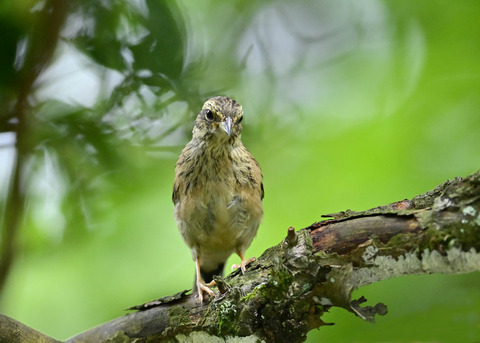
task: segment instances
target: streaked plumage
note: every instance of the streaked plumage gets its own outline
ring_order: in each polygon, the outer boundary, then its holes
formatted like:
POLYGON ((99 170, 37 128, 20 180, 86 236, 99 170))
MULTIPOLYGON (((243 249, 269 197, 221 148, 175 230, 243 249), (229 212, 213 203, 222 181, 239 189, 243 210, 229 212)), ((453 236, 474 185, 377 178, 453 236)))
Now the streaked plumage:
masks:
POLYGON ((244 258, 244 254, 255 236, 263 214, 262 199, 264 195, 261 170, 257 162, 241 142, 241 136, 243 113, 242 107, 234 100, 227 97, 215 97, 206 101, 195 122, 192 139, 183 150, 176 165, 173 192, 173 200, 175 208, 175 216, 180 233, 191 250, 197 269, 196 286, 203 301, 203 291, 213 295, 210 288, 213 275, 222 275, 225 262, 232 253, 236 252, 242 259, 241 270, 245 272, 245 264, 249 262, 244 258))

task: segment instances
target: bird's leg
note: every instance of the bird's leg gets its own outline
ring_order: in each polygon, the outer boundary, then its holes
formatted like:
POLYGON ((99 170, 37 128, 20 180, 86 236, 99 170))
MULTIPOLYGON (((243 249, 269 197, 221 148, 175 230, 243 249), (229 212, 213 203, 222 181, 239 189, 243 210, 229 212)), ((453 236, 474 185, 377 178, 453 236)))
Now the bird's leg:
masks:
POLYGON ((241 258, 241 263, 240 265, 234 264, 232 266, 232 270, 240 268, 242 272, 242 274, 244 274, 246 270, 246 265, 256 260, 256 258, 254 257, 252 257, 247 260, 245 259, 244 254, 242 251, 238 250, 237 251, 238 256, 241 258))
POLYGON ((200 272, 200 263, 198 257, 195 261, 196 269, 196 283, 199 296, 201 302, 203 303, 204 297, 202 293, 207 292, 210 296, 215 297, 215 296, 214 292, 208 287, 211 287, 215 285, 215 281, 214 280, 209 283, 205 283, 205 282, 202 278, 200 272))

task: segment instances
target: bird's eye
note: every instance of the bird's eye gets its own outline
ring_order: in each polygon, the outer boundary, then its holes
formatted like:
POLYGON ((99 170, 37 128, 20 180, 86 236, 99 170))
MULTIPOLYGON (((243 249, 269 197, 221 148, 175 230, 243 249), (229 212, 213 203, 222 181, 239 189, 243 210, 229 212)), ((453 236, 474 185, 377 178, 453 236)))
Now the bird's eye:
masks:
POLYGON ((241 123, 243 119, 243 115, 239 117, 238 122, 239 123, 241 123))
POLYGON ((214 117, 213 112, 209 109, 208 108, 205 112, 205 119, 209 121, 212 121, 214 117))

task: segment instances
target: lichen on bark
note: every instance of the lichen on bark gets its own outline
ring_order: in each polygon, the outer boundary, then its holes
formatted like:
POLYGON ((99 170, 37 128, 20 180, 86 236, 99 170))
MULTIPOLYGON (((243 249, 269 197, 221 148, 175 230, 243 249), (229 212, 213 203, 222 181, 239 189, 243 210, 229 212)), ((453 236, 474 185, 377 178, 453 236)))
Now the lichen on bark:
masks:
MULTIPOLYGON (((468 177, 445 182, 434 189, 410 200, 406 199, 362 212, 348 210, 329 215, 330 219, 324 220, 299 231, 289 228, 285 239, 277 245, 268 249, 257 260, 248 266, 244 276, 238 270, 223 278, 215 278, 217 285, 216 297, 201 304, 196 296, 185 291, 131 308, 139 312, 131 313, 72 338, 66 342, 188 342, 213 340, 217 342, 303 342, 309 330, 326 325, 322 320, 323 314, 334 306, 344 308, 366 320, 373 321, 377 315, 387 314, 387 307, 382 303, 365 307, 366 298, 352 299, 352 291, 364 285, 401 275, 427 273, 466 273, 480 270, 480 171, 468 177)), ((9 325, 8 320, 0 316, 0 320, 9 325)))

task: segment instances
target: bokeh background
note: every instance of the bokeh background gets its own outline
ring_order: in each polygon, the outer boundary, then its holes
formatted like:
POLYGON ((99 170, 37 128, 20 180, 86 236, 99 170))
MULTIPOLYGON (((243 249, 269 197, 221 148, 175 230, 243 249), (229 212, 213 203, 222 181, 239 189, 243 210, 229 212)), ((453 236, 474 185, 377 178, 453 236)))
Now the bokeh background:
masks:
MULTIPOLYGON (((191 287, 195 267, 174 223, 171 195, 175 161, 190 137, 193 121, 204 100, 213 95, 229 95, 242 103, 245 113, 243 141, 262 166, 266 193, 264 221, 247 255, 256 256, 283 239, 289 226, 299 229, 321 219, 319 215, 347 209, 361 210, 415 196, 457 176, 466 176, 480 169, 480 2, 473 0, 456 1, 354 0, 348 1, 134 0, 2 0, 0 6, 0 198, 2 226, 0 252, 0 312, 61 340, 126 313, 122 309, 191 287)), ((372 325, 341 309, 333 309, 323 320, 337 324, 310 332, 307 342, 480 342, 480 273, 465 275, 410 276, 377 283, 356 291, 355 296, 366 295, 370 305, 384 301, 390 312, 372 325)), ((234 255, 227 264, 239 261, 234 255)))

